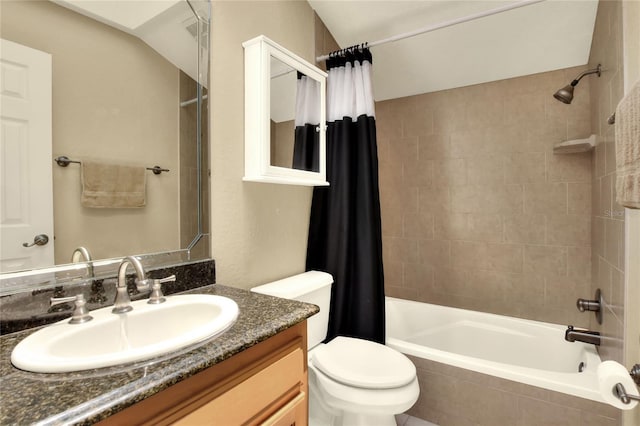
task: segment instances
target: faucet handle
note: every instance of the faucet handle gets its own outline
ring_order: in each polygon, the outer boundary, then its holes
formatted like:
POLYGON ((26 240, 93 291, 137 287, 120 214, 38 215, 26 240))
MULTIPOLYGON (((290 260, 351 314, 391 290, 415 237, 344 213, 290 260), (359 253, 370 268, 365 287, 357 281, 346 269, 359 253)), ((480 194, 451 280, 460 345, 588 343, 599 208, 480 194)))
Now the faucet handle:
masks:
POLYGON ((55 298, 50 298, 50 305, 53 306, 69 302, 74 302, 75 308, 72 314, 72 319, 68 322, 71 324, 79 324, 87 322, 93 319, 93 317, 89 315, 89 311, 86 307, 86 302, 83 294, 81 293, 74 296, 55 298))
POLYGON ((153 279, 152 290, 150 297, 147 303, 150 304, 158 304, 162 303, 166 301, 162 292, 161 285, 163 283, 176 281, 176 275, 171 275, 161 279, 153 279))

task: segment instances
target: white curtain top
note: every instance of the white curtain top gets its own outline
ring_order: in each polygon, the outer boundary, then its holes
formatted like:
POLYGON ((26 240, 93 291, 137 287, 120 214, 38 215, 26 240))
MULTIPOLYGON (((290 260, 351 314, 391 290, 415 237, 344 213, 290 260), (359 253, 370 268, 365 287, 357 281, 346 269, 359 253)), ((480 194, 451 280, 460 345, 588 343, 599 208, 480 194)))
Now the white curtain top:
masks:
POLYGON ((330 122, 341 120, 345 117, 349 117, 354 121, 363 114, 371 117, 375 117, 375 110, 371 75, 372 65, 368 60, 348 62, 345 65, 329 69, 327 83, 327 120, 330 122))

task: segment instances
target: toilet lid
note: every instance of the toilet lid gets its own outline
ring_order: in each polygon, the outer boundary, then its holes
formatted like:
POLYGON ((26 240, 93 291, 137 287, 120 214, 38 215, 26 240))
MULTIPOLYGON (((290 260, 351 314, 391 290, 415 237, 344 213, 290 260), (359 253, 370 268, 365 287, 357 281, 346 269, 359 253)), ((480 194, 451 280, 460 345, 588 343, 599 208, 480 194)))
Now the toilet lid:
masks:
POLYGON ((416 376, 416 369, 412 362, 404 355, 384 345, 365 340, 339 336, 326 344, 316 348, 312 358, 313 365, 323 373, 336 381, 350 386, 373 389, 384 389, 400 387, 408 384, 413 381, 416 376))

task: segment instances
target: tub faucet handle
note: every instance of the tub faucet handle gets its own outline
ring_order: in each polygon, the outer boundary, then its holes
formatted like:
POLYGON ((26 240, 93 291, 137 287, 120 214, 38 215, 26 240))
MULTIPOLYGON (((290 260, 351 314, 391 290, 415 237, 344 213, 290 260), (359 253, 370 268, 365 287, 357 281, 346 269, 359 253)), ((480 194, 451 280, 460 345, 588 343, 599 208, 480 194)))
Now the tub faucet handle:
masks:
POLYGON ((576 300, 576 305, 577 309, 581 312, 590 311, 594 312, 597 320, 599 324, 602 324, 602 318, 603 320, 602 312, 602 308, 604 303, 601 290, 597 288, 594 300, 589 300, 580 298, 576 300))

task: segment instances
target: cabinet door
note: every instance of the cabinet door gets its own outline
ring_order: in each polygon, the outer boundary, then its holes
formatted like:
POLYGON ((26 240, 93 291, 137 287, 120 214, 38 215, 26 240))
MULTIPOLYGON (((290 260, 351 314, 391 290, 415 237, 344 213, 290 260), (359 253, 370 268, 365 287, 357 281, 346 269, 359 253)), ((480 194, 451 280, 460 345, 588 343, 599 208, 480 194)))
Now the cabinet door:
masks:
MULTIPOLYGON (((232 425, 255 424, 261 423, 261 418, 268 417, 267 424, 280 425, 296 424, 295 414, 293 423, 285 423, 290 416, 289 411, 293 412, 300 407, 300 402, 304 401, 304 414, 306 414, 306 401, 303 389, 304 359, 303 349, 297 348, 242 382, 225 393, 175 422, 175 426, 212 425, 232 425), (276 416, 279 412, 283 422, 268 423, 272 419, 277 420, 276 416)), ((297 425, 303 424, 299 419, 297 425)))
POLYGON ((307 413, 306 407, 307 401, 304 392, 301 392, 283 407, 262 423, 262 426, 303 426, 307 424, 306 412, 307 413))

